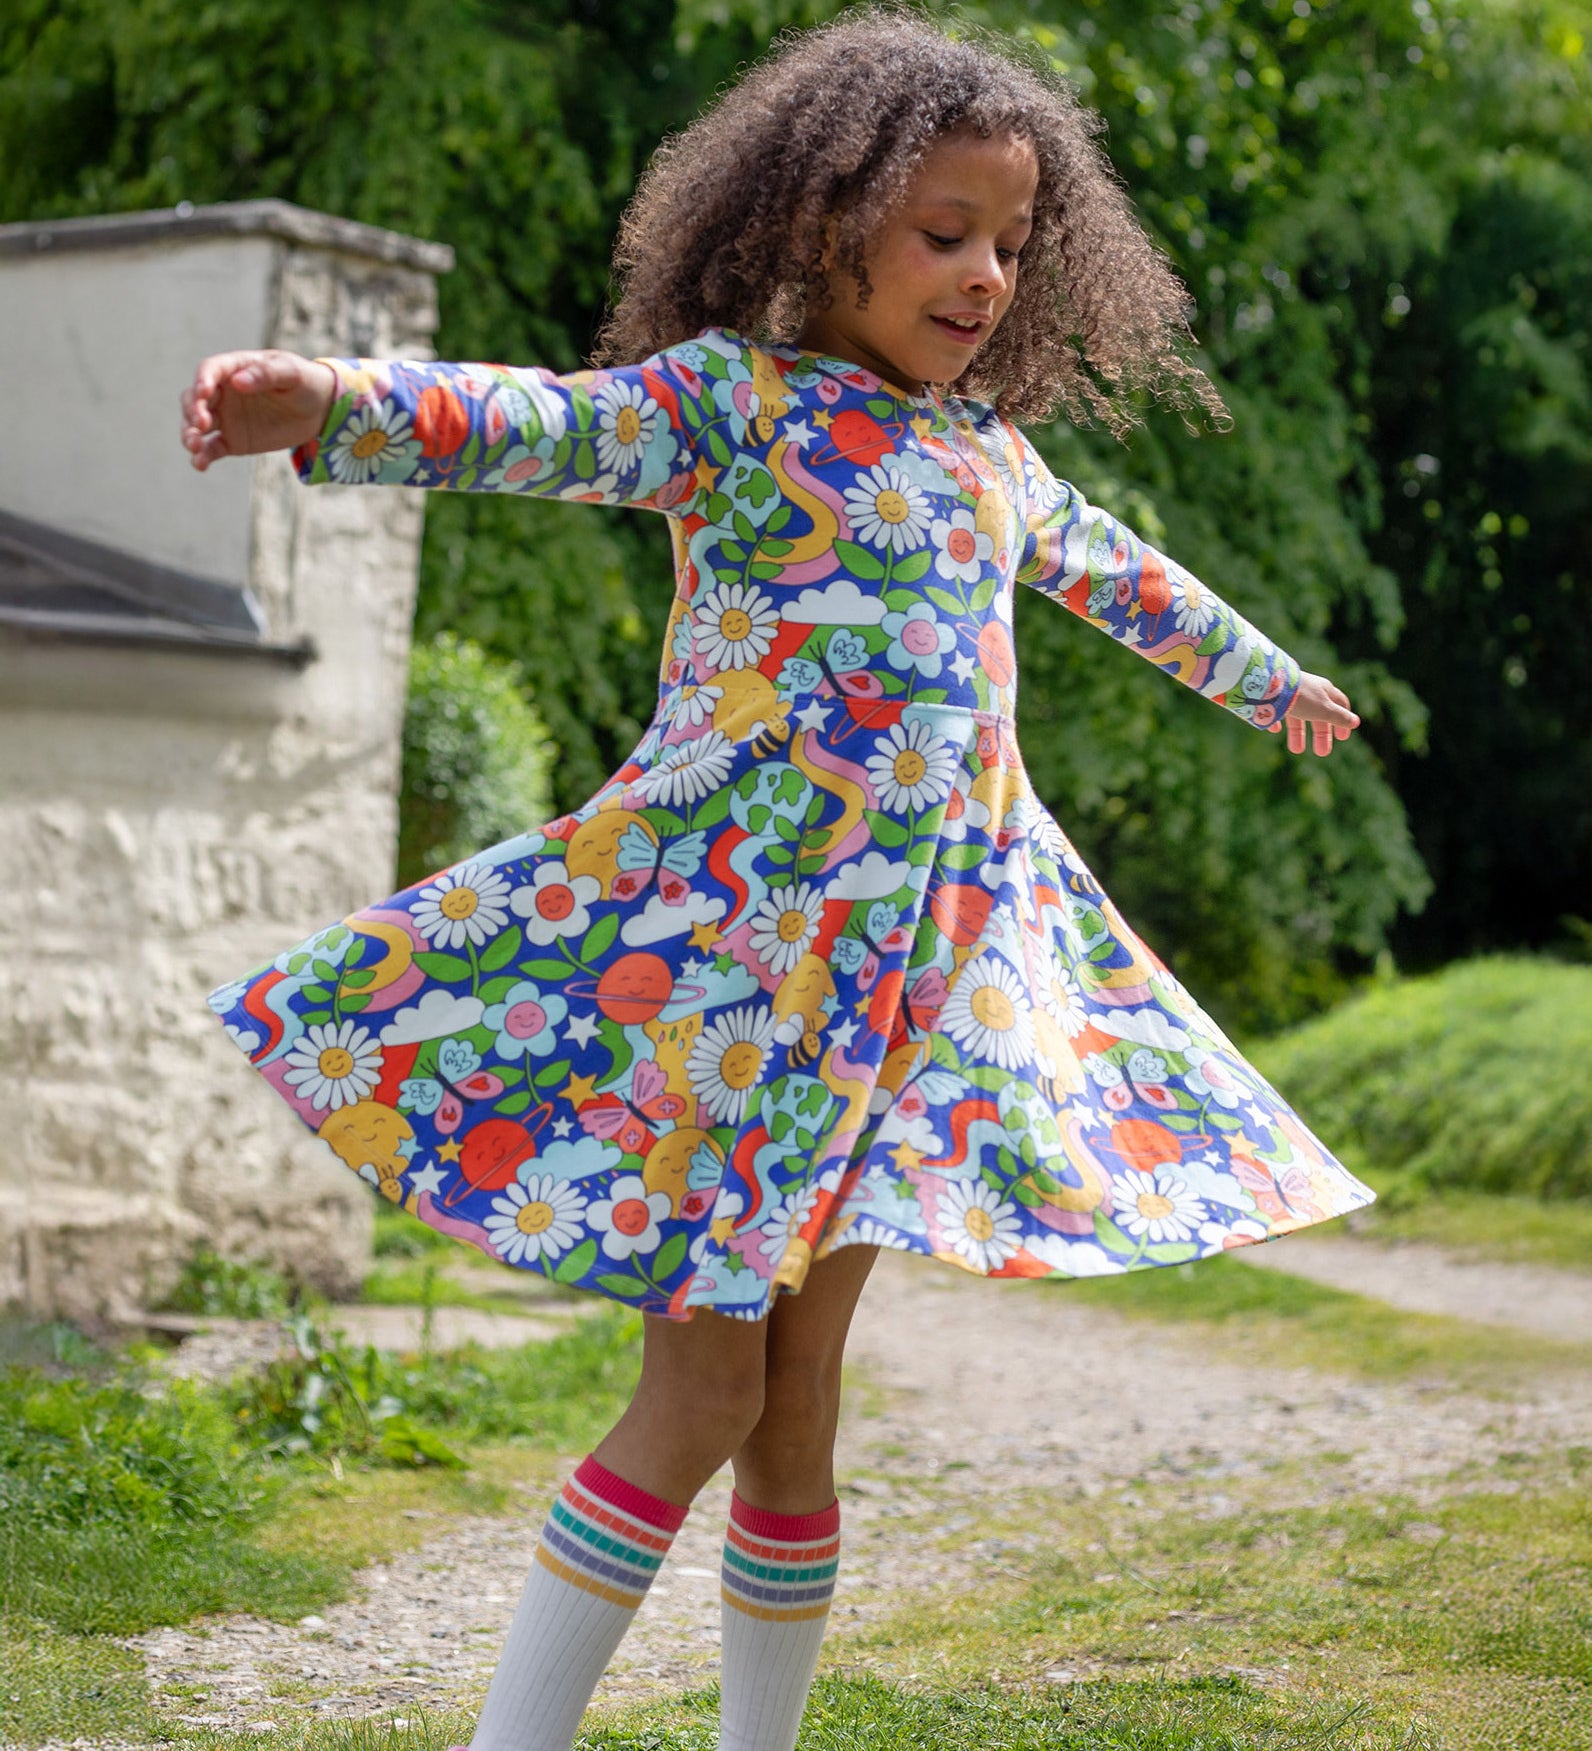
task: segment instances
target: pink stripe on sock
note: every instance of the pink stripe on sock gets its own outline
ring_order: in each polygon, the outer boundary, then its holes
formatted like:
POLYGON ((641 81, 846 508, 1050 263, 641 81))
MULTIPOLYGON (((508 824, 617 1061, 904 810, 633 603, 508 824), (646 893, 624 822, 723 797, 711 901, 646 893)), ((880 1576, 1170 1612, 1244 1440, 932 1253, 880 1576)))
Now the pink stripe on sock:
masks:
POLYGON ((840 1506, 837 1498, 828 1508, 805 1515, 787 1515, 751 1506, 732 1489, 730 1514, 737 1526, 753 1536, 789 1542, 809 1541, 836 1534, 840 1527, 840 1506))
POLYGON ((671 1533, 677 1532, 688 1514, 688 1506, 673 1504, 651 1494, 607 1469, 591 1455, 587 1455, 573 1475, 573 1481, 608 1504, 637 1519, 671 1533))

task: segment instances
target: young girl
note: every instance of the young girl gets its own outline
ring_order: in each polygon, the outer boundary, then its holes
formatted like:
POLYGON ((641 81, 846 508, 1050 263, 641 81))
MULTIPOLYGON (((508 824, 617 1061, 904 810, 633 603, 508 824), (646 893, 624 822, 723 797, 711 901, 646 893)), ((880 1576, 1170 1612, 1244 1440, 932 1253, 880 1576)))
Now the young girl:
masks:
POLYGON ((653 160, 619 235, 622 288, 595 370, 564 376, 506 365, 320 361, 256 351, 206 359, 183 401, 192 464, 292 445, 304 481, 419 485, 645 506, 669 516, 677 582, 655 717, 631 757, 589 803, 321 931, 211 1001, 276 1092, 393 1201, 494 1258, 615 1299, 644 1313, 644 1370, 633 1402, 556 1500, 473 1740, 473 1751, 568 1751, 588 1698, 700 1487, 729 1459, 735 1484, 723 1566, 722 1751, 792 1751, 824 1629, 840 1548, 832 1459, 845 1331, 881 1245, 996 1277, 1078 1277, 1180 1263, 1329 1219, 1370 1200, 1127 925, 1030 788, 1014 741, 1013 585, 1034 586, 1248 723, 1323 755, 1358 722, 1341 690, 1307 673, 1197 580, 1050 474, 1013 419, 1094 414, 1123 431, 1134 386, 1221 411, 1215 390, 1181 355, 1183 290, 1136 223, 1073 95, 992 51, 891 13, 795 36, 653 160))

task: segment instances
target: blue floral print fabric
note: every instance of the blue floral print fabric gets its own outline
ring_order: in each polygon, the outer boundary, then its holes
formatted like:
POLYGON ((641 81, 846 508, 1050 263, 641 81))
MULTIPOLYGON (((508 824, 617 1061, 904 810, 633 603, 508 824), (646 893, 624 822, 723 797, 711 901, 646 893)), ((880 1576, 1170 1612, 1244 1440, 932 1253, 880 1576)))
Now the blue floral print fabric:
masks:
POLYGON ((1181 1263, 1328 1219, 1371 1201, 1126 923, 1030 787, 1014 737, 1013 587, 1029 584, 1255 727, 1277 721, 1299 685, 1297 665, 1203 584, 1051 474, 1023 435, 984 405, 898 389, 848 362, 712 330, 632 367, 566 375, 488 364, 334 361, 342 389, 322 434, 295 457, 305 482, 403 484, 646 506, 670 517, 678 575, 655 716, 631 756, 588 803, 323 929, 211 999, 233 1039, 293 1110, 381 1194, 490 1257, 676 1320, 700 1307, 755 1320, 834 1248, 869 1243, 929 1255, 985 1276, 1071 1278, 1181 1263))

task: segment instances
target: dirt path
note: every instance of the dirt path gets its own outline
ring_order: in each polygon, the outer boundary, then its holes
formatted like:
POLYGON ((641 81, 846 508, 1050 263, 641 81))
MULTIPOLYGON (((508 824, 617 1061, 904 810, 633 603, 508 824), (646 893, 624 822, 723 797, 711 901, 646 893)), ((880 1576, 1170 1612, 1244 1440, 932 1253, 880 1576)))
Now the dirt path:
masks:
MULTIPOLYGON (((836 1638, 891 1611, 903 1596, 966 1590, 1001 1565, 997 1540, 975 1540, 949 1552, 924 1532, 976 1530, 984 1509, 1027 1489, 1093 1496, 1121 1481, 1245 1475, 1283 1459, 1339 1454, 1341 1462, 1311 1472, 1313 1495, 1432 1488, 1455 1467, 1505 1451, 1592 1439, 1592 1399, 1559 1386, 1525 1384, 1507 1405, 1436 1386, 1369 1386, 1264 1364, 1207 1360, 1197 1331, 1154 1326, 1069 1300, 1064 1289, 970 1278, 944 1265, 885 1252, 876 1267, 858 1314, 847 1356, 853 1371, 838 1455, 846 1539, 831 1631, 836 1638)), ((234 1617, 203 1630, 161 1630, 137 1639, 157 1683, 200 1687, 206 1695, 171 1707, 186 1720, 237 1729, 304 1716, 356 1717, 412 1705, 467 1705, 483 1692, 534 1549, 551 1490, 529 1493, 520 1519, 456 1521, 418 1550, 366 1571, 364 1595, 293 1627, 234 1617), (292 1701, 270 1693, 286 1680, 302 1688, 292 1701)), ((595 1700, 616 1703, 689 1687, 713 1677, 717 1665, 719 1551, 730 1485, 726 1472, 700 1496, 595 1700)))
POLYGON ((1461 1260, 1437 1248, 1411 1244, 1386 1244, 1348 1237, 1317 1238, 1294 1234, 1280 1241, 1243 1250, 1238 1256, 1255 1266, 1277 1270, 1379 1300, 1406 1311, 1448 1315, 1477 1322, 1516 1328, 1563 1341, 1592 1341, 1592 1276, 1543 1267, 1461 1260))

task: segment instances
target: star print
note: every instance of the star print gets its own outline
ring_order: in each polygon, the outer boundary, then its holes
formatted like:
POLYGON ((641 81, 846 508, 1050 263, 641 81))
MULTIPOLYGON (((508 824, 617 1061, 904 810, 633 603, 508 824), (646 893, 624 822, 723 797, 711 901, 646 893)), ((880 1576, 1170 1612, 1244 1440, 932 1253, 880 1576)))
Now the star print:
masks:
POLYGON ((565 1038, 583 1045, 589 1044, 598 1031, 600 1024, 596 1015, 588 1015, 571 1018, 565 1031, 565 1038))
POLYGON ((552 1128, 555 1137, 561 1139, 568 1136, 572 1128, 571 1120, 560 1118, 553 1123, 552 1128))
POLYGON ((446 1177, 434 1163, 416 1172, 409 1179, 409 1188, 418 1195, 424 1193, 435 1197, 446 1181, 446 1177))
POLYGON ((799 448, 804 448, 809 444, 817 441, 817 434, 803 421, 786 421, 781 431, 786 442, 799 448))
POLYGON ((831 1039, 836 1046, 843 1048, 849 1048, 857 1032, 856 1022, 848 1019, 835 1027, 831 1030, 831 1039))
POLYGON ((913 416, 910 424, 915 434, 920 441, 927 438, 933 430, 934 423, 931 417, 925 413, 921 412, 913 416))
POLYGON ((802 729, 810 731, 823 731, 827 726, 829 708, 814 697, 801 711, 794 714, 794 720, 802 729))
POLYGON ((418 1139, 411 1135, 401 1140, 397 1146, 397 1152, 407 1160, 412 1160, 420 1146, 418 1139))
POLYGON ((813 423, 826 432, 831 428, 833 421, 833 416, 826 410, 820 410, 813 415, 813 423))
POLYGON ((450 1139, 437 1149, 437 1159, 451 1163, 455 1163, 459 1160, 462 1153, 462 1147, 456 1140, 450 1139))
POLYGON ((1246 1109, 1247 1115, 1256 1126, 1269 1129, 1272 1123, 1271 1116, 1257 1104, 1252 1102, 1246 1109))
POLYGON ((903 1171, 919 1169, 924 1157, 904 1139, 890 1152, 891 1158, 898 1170, 903 1171))
POLYGON ((690 943, 692 947, 705 950, 710 949, 721 939, 722 934, 712 920, 707 920, 693 926, 690 932, 690 943))
POLYGON ((721 470, 714 467, 703 457, 697 464, 694 472, 698 487, 704 491, 711 492, 715 489, 721 470))
POLYGON ((701 971, 701 963, 693 956, 682 963, 681 970, 683 977, 687 979, 695 979, 701 971))
POLYGON ((860 1015, 865 1014, 871 1004, 871 998, 865 994, 853 1005, 853 1014, 860 1015))
POLYGON ((957 678, 964 683, 969 681, 978 666, 976 659, 969 654, 964 653, 955 659, 950 665, 957 678))
POLYGON ((595 1076, 578 1077, 572 1075, 560 1093, 560 1097, 574 1106, 595 1100, 595 1076))

